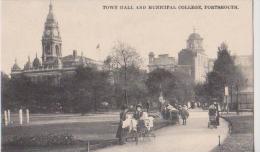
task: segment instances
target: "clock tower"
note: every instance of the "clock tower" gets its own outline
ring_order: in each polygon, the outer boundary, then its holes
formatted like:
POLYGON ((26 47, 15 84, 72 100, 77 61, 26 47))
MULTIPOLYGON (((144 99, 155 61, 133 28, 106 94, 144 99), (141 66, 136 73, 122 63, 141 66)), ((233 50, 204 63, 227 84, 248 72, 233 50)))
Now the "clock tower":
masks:
POLYGON ((53 9, 52 2, 50 2, 49 7, 49 12, 44 26, 44 30, 42 38, 42 58, 43 66, 46 67, 51 66, 55 66, 56 61, 62 58, 62 42, 59 30, 58 24, 53 13, 53 9))

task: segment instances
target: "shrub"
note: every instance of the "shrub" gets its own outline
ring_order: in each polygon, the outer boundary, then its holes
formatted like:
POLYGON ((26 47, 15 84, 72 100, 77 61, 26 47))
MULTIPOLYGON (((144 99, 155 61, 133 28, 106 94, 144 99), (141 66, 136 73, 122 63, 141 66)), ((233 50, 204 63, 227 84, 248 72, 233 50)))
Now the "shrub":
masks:
POLYGON ((75 143, 75 141, 72 135, 66 134, 48 134, 44 135, 28 136, 21 136, 23 137, 15 136, 10 140, 7 143, 7 145, 18 146, 44 146, 61 145, 71 145, 75 143))

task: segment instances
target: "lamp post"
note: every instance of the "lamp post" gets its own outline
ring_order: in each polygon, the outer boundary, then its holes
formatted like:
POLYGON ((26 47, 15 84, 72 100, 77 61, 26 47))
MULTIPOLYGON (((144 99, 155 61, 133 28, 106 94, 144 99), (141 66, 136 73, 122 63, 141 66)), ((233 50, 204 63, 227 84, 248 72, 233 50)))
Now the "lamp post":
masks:
POLYGON ((237 104, 236 108, 237 116, 239 113, 239 103, 238 99, 239 95, 237 94, 239 93, 238 90, 239 92, 238 88, 239 90, 238 85, 239 81, 237 81, 236 86, 236 106, 237 104))
POLYGON ((225 86, 224 92, 225 94, 226 101, 227 111, 227 115, 229 112, 229 108, 228 97, 229 93, 228 90, 228 86, 225 86))

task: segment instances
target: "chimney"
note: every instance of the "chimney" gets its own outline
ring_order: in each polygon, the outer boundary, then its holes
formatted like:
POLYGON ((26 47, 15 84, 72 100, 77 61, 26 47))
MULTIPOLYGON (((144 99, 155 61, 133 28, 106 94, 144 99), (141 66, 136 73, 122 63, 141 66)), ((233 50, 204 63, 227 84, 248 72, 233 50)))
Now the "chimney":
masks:
POLYGON ((73 50, 73 57, 76 58, 77 56, 77 50, 73 50))

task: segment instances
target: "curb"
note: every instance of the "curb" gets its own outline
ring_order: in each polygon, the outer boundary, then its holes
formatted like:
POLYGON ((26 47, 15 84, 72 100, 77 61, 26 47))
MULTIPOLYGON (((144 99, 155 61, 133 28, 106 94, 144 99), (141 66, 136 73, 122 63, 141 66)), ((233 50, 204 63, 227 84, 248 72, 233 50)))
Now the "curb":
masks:
POLYGON ((221 116, 219 117, 223 119, 227 122, 228 122, 229 134, 233 134, 232 133, 233 126, 232 123, 227 117, 221 116))

